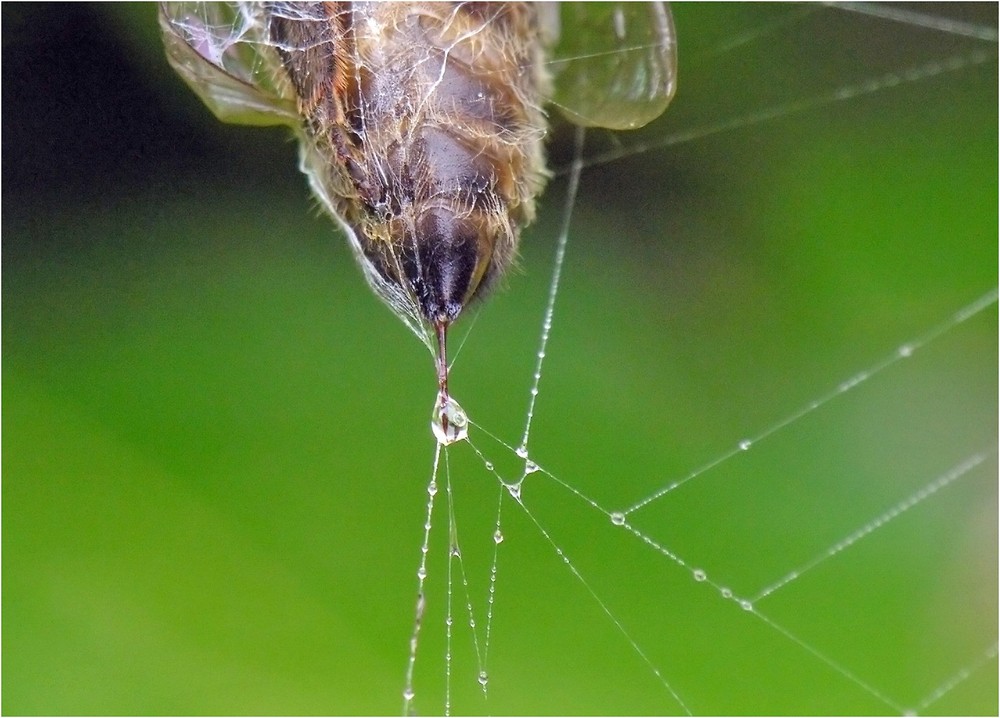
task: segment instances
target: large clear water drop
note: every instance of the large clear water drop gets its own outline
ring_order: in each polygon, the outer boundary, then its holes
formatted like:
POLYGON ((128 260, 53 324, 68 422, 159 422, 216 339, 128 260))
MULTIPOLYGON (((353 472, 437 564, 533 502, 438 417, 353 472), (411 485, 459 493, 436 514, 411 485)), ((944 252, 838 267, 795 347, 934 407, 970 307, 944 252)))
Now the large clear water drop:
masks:
POLYGON ((431 428, 439 444, 446 446, 467 438, 468 432, 468 416, 457 401, 445 394, 439 394, 432 413, 431 428))

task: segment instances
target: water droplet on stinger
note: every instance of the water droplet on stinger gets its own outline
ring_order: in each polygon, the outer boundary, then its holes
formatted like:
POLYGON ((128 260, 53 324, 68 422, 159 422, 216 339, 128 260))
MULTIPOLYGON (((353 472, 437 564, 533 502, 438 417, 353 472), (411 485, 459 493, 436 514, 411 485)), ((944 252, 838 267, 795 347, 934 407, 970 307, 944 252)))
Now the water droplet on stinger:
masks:
POLYGON ((693 572, 693 576, 695 581, 702 582, 706 580, 707 576, 704 570, 700 569, 695 569, 693 572))
POLYGON ((478 680, 479 684, 485 688, 487 686, 489 679, 488 674, 484 671, 480 671, 478 676, 478 680))
POLYGON ((502 531, 498 528, 494 533, 493 537, 494 541, 498 544, 503 542, 504 538, 502 531))
POLYGON ((530 474, 539 471, 540 467, 533 461, 527 459, 525 466, 525 474, 530 474))
POLYGON ((626 518, 624 512, 611 512, 610 517, 611 523, 617 526, 624 526, 626 518))
POLYGON ((458 402, 449 396, 443 394, 439 394, 432 413, 431 428, 439 444, 446 446, 459 441, 466 439, 468 434, 468 419, 467 415, 458 402))

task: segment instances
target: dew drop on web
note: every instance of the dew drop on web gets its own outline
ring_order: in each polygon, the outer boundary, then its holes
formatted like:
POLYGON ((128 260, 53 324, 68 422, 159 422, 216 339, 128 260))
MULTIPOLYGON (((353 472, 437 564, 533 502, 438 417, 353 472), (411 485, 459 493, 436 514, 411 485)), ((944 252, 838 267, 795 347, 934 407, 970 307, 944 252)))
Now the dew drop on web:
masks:
POLYGON ((431 428, 439 444, 446 446, 459 441, 466 439, 468 434, 468 416, 456 400, 444 394, 439 394, 432 413, 431 428))

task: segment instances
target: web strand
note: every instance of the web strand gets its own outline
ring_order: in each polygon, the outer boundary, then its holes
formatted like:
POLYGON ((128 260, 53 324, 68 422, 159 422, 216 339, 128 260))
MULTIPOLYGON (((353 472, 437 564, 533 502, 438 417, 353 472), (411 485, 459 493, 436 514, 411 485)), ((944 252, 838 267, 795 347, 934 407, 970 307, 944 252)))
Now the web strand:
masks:
POLYGON ((492 630, 496 597, 498 571, 500 550, 500 546, 504 539, 502 528, 502 511, 505 492, 501 482, 498 498, 494 532, 493 536, 494 546, 490 570, 487 603, 487 612, 484 645, 481 668, 481 672, 487 671, 492 634, 492 630))
POLYGON ((988 663, 996 659, 998 655, 998 644, 994 643, 969 665, 963 667, 928 694, 925 698, 918 702, 915 708, 907 713, 920 714, 939 701, 957 687, 980 671, 988 663))
MULTIPOLYGON (((710 577, 703 569, 697 568, 662 544, 624 520, 621 525, 645 545, 667 558, 678 567, 690 572, 694 581, 711 587, 725 601, 734 603, 744 611, 758 618, 771 628, 818 659, 836 672, 900 714, 909 713, 901 705, 842 664, 810 644, 773 619, 757 610, 757 601, 788 585, 815 566, 842 553, 844 549, 854 545, 909 509, 925 500, 969 473, 988 458, 988 451, 973 455, 861 528, 832 545, 827 551, 752 598, 743 598, 732 589, 710 577)), ((918 713, 970 676, 989 660, 996 657, 997 649, 995 644, 975 662, 959 671, 917 705, 918 713)))
MULTIPOLYGON (((453 623, 451 609, 453 589, 451 567, 453 560, 458 562, 460 579, 462 584, 468 622, 478 667, 478 679, 482 688, 484 697, 486 696, 488 675, 485 669, 484 653, 480 647, 479 636, 467 573, 459 539, 457 518, 454 505, 454 496, 447 448, 445 454, 449 516, 449 555, 448 596, 448 616, 446 621, 449 639, 453 623)), ((446 663, 449 667, 449 678, 452 652, 450 639, 447 646, 446 663)))
POLYGON ((844 538, 835 543, 809 561, 787 573, 784 577, 761 590, 752 600, 755 603, 800 578, 809 571, 842 552, 940 491, 963 477, 980 465, 988 458, 988 454, 984 452, 975 454, 963 461, 943 475, 935 479, 844 538))
POLYGON ((994 288, 920 336, 902 344, 891 354, 868 368, 858 372, 839 383, 835 388, 815 399, 791 414, 766 428, 751 438, 741 439, 735 447, 703 465, 680 479, 672 482, 648 496, 638 501, 622 512, 626 516, 645 507, 692 480, 717 467, 740 453, 750 450, 754 446, 824 406, 838 397, 854 389, 891 367, 913 356, 916 352, 964 322, 997 303, 998 299, 998 290, 994 288))
POLYGON ((455 546, 457 546, 457 530, 454 520, 453 495, 452 490, 450 472, 448 468, 447 453, 445 453, 446 479, 446 487, 448 502, 449 534, 450 534, 448 559, 447 564, 446 584, 445 653, 445 693, 444 716, 451 716, 452 670, 452 640, 454 616, 453 611, 453 570, 455 555, 455 546))
POLYGON ((544 317, 539 348, 536 355, 537 359, 533 377, 525 423, 520 445, 516 452, 522 458, 527 459, 529 438, 536 400, 538 395, 544 361, 553 321, 555 306, 559 288, 569 235, 570 225, 578 191, 580 178, 583 167, 583 148, 585 133, 584 127, 577 127, 575 137, 574 159, 571 170, 557 243, 554 265, 544 317))
POLYGON ((913 11, 894 6, 877 3, 863 2, 850 3, 846 2, 829 2, 823 4, 840 10, 898 22, 914 27, 920 27, 948 34, 966 37, 989 42, 998 42, 998 35, 996 28, 987 27, 957 20, 913 11))
POLYGON ((861 688, 900 715, 907 711, 898 703, 842 665, 829 657, 782 626, 754 608, 753 614, 773 629, 855 685, 861 688))
POLYGON ((437 481, 438 469, 442 448, 440 444, 436 444, 431 477, 427 487, 427 500, 424 530, 419 567, 417 572, 418 584, 417 595, 413 628, 409 644, 409 651, 403 695, 404 699, 403 714, 408 716, 412 714, 413 703, 415 696, 413 676, 418 650, 420 630, 422 626, 426 603, 424 587, 427 576, 427 558, 429 549, 434 503, 434 499, 438 490, 437 481))
MULTIPOLYGON (((846 85, 824 93, 775 105, 735 117, 668 134, 652 141, 640 142, 595 155, 583 162, 581 169, 584 170, 723 133, 743 129, 825 107, 829 105, 879 93, 891 88, 928 80, 935 77, 960 71, 995 60, 997 51, 975 50, 968 53, 931 61, 897 72, 886 73, 858 83, 846 85)), ((567 170, 563 169, 556 172, 556 176, 565 174, 567 170)))
POLYGON ((692 715, 691 711, 659 669, 652 661, 616 616, 587 581, 567 554, 552 537, 523 502, 518 495, 516 501, 555 552, 557 556, 583 586, 611 622, 617 628, 634 651, 642 660, 675 701, 687 715, 692 715))

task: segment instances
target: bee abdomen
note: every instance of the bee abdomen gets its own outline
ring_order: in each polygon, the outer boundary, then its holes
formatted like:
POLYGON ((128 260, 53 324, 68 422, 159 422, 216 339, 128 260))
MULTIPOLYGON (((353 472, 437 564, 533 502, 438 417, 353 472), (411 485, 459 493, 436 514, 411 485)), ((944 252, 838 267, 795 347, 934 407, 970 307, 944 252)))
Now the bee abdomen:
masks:
POLYGON ((380 32, 365 33, 356 14, 354 32, 362 68, 358 107, 366 108, 368 144, 382 146, 413 169, 424 162, 433 179, 427 191, 439 192, 488 184, 517 216, 518 224, 531 218, 530 204, 541 188, 545 126, 542 110, 543 86, 534 7, 517 3, 436 3, 384 4, 367 5, 365 24, 380 32))
POLYGON ((272 35, 292 40, 292 51, 279 49, 306 122, 305 127, 319 155, 329 157, 320 182, 335 212, 354 233, 354 245, 375 287, 398 310, 400 293, 413 299, 414 313, 432 321, 453 320, 469 301, 491 285, 513 263, 520 229, 534 218, 534 201, 546 178, 542 147, 547 125, 541 107, 546 89, 536 8, 529 3, 328 3, 302 14, 297 27, 285 19, 272 20, 272 35))

